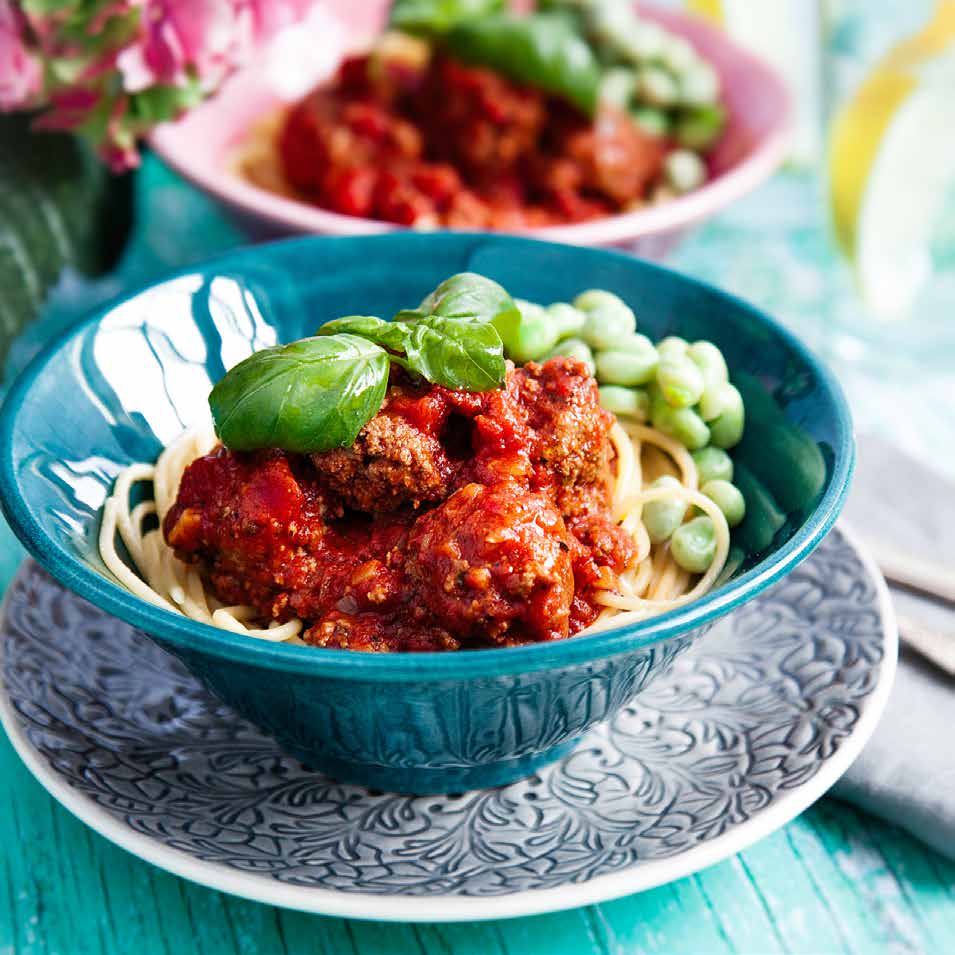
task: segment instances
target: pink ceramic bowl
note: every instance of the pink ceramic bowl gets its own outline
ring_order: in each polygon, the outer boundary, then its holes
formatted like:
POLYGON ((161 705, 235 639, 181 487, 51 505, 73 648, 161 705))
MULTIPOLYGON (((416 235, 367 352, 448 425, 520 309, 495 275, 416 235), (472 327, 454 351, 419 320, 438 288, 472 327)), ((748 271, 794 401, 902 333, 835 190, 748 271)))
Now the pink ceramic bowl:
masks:
MULTIPOLYGON (((330 0, 305 24, 287 31, 256 61, 231 78, 217 96, 176 122, 160 127, 151 138, 154 149, 174 170, 219 201, 254 239, 294 234, 365 235, 391 231, 399 227, 385 222, 342 215, 271 193, 242 179, 231 167, 231 158, 251 127, 331 74, 346 51, 360 47, 379 30, 389 3, 379 0, 330 0)), ((572 244, 617 247, 654 260, 664 257, 686 232, 763 183, 785 157, 791 122, 791 105, 786 87, 773 69, 730 41, 722 32, 693 17, 640 5, 640 14, 687 38, 719 72, 729 120, 726 132, 710 158, 711 178, 702 188, 679 198, 646 209, 581 223, 523 230, 527 236, 572 244)))

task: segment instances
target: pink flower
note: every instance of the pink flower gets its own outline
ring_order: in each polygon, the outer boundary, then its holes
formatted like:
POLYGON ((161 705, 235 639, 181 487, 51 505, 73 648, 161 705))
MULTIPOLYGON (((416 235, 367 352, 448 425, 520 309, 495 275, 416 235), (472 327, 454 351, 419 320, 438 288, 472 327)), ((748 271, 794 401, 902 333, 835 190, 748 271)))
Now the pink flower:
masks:
POLYGON ((144 0, 142 5, 140 34, 136 42, 122 51, 117 61, 124 78, 124 87, 129 91, 136 91, 157 83, 181 84, 189 70, 195 71, 207 88, 214 88, 234 65, 234 56, 237 51, 237 19, 234 0, 144 0))
POLYGON ((258 44, 265 42, 281 30, 303 19, 315 4, 315 0, 287 0, 281 3, 274 0, 235 0, 236 6, 245 10, 250 20, 253 43, 258 44))
POLYGON ((27 48, 24 41, 24 19, 19 9, 12 0, 0 0, 0 110, 10 110, 27 107, 33 104, 42 88, 42 68, 27 48))

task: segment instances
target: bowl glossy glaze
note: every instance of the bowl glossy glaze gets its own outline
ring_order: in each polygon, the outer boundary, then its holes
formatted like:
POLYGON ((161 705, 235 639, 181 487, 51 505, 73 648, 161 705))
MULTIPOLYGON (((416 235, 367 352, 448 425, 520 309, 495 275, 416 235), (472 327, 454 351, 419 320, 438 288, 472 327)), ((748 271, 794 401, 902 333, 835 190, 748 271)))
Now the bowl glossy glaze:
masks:
POLYGON ((276 737, 288 751, 340 778, 398 791, 451 791, 506 782, 562 754, 590 725, 604 719, 640 690, 716 618, 749 599, 809 554, 831 526, 844 500, 854 456, 846 402, 832 378, 791 335, 745 303, 673 272, 617 253, 486 235, 396 233, 378 237, 293 240, 239 251, 172 277, 92 315, 44 351, 14 384, 0 416, 0 490, 4 511, 18 536, 51 573, 84 597, 142 629, 180 659, 227 703, 276 737), (735 378, 750 391, 747 434, 735 457, 749 466, 773 501, 756 506, 734 537, 745 559, 735 578, 694 604, 641 624, 548 644, 445 654, 378 655, 270 644, 215 629, 145 603, 118 585, 102 565, 96 544, 100 508, 118 470, 134 460, 153 460, 162 446, 205 414, 209 385, 254 349, 304 336, 324 321, 345 314, 390 314, 417 301, 444 277, 469 269, 497 279, 515 295, 546 302, 566 299, 587 286, 612 289, 634 305, 643 331, 656 338, 670 333, 713 340, 723 349, 735 378))
MULTIPOLYGON (((253 125, 305 92, 309 85, 327 76, 345 51, 361 47, 380 27, 388 4, 375 0, 362 4, 335 0, 327 6, 334 16, 298 29, 308 40, 288 36, 270 53, 234 76, 217 96, 174 123, 156 130, 151 141, 157 153, 178 172, 222 204, 253 239, 304 233, 339 235, 370 235, 398 229, 386 222, 342 215, 273 194, 244 180, 232 170, 231 155, 253 125)), ((640 14, 687 38, 714 66, 720 77, 729 120, 726 132, 710 158, 712 177, 701 189, 660 205, 588 222, 525 230, 524 234, 551 241, 620 248, 653 260, 664 257, 686 232, 758 186, 776 169, 786 154, 792 111, 783 80, 767 65, 730 41, 724 33, 697 18, 640 4, 640 14)))

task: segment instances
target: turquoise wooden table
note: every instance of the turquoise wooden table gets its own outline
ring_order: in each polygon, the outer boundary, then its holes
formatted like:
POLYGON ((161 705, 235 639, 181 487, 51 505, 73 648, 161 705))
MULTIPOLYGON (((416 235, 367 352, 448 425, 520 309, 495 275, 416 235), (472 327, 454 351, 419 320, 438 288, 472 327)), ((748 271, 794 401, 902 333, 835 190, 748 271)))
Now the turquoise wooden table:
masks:
MULTIPOLYGON (((441 955, 586 955, 590 953, 951 952, 955 935, 955 865, 893 827, 826 798, 792 823, 733 858, 693 876, 646 893, 558 914, 506 921, 436 926, 359 922, 301 914, 241 900, 187 882, 146 864, 85 828, 36 784, 0 733, 0 955, 69 955, 219 953, 400 955, 418 953, 441 955)), ((806 215, 805 191, 814 188, 802 176, 787 174, 695 237, 673 264, 746 294, 794 325, 820 348, 829 270, 806 215), (753 256, 728 256, 755 233, 762 238, 753 256), (790 212, 773 218, 776 235, 766 242, 766 205, 790 212)), ((87 303, 170 268, 198 259, 241 241, 231 227, 198 195, 153 160, 148 160, 139 179, 139 227, 119 272, 94 288, 70 288, 10 357, 14 372, 38 341, 70 318, 79 299, 87 303)), ((857 414, 887 414, 869 394, 865 377, 849 369, 846 375, 857 414)), ((0 586, 6 586, 23 554, 4 526, 0 540, 0 586)), ((931 380, 923 385, 944 394, 953 382, 931 380)), ((909 429, 907 441, 917 453, 921 437, 909 429)), ((942 424, 955 439, 954 420, 942 424)))

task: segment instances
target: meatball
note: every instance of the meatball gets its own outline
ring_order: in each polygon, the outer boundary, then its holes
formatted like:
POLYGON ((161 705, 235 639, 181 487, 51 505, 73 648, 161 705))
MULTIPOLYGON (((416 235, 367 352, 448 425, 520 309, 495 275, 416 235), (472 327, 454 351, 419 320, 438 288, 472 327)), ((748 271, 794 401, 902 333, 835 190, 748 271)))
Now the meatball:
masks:
POLYGON ((407 503, 417 508, 424 502, 442 500, 449 494, 453 467, 438 438, 421 430, 402 416, 380 413, 363 426, 353 446, 312 455, 312 461, 323 483, 350 508, 372 514, 387 512, 407 503))
POLYGON ((568 485, 601 483, 606 487, 610 474, 609 467, 611 448, 608 435, 614 419, 600 407, 596 382, 582 362, 571 358, 554 358, 541 365, 529 362, 522 370, 521 397, 527 409, 529 426, 538 434, 532 454, 536 464, 551 470, 560 485, 568 485))
POLYGON ((167 542, 181 559, 200 565, 207 571, 217 597, 229 604, 251 604, 263 610, 264 616, 279 615, 288 602, 288 593, 302 588, 316 567, 315 555, 322 549, 325 532, 324 503, 316 488, 300 481, 294 474, 288 455, 278 451, 236 454, 221 447, 189 464, 183 475, 176 501, 164 518, 163 531, 167 542))
POLYGON ((559 152, 572 160, 580 172, 584 189, 599 194, 618 204, 624 204, 644 194, 652 181, 660 173, 665 155, 665 147, 662 140, 647 133, 624 112, 609 106, 603 106, 593 122, 584 122, 575 116, 568 119, 557 137, 560 142, 559 152))
POLYGON ((491 487, 471 482, 454 493, 447 501, 419 518, 409 538, 405 569, 421 601, 428 607, 436 623, 458 637, 485 638, 497 643, 566 638, 574 589, 568 534, 562 518, 548 496, 515 484, 503 483, 491 487))
POLYGON ((429 147, 434 154, 453 162, 460 169, 480 177, 513 168, 521 159, 532 153, 547 119, 546 100, 539 91, 517 85, 490 69, 466 66, 451 59, 439 57, 428 72, 420 97, 415 104, 415 111, 429 147))

